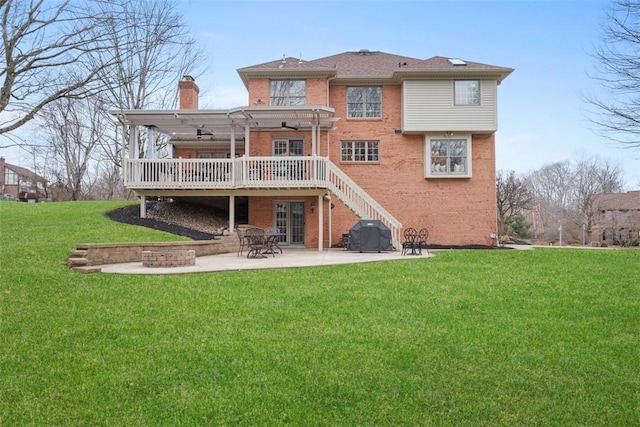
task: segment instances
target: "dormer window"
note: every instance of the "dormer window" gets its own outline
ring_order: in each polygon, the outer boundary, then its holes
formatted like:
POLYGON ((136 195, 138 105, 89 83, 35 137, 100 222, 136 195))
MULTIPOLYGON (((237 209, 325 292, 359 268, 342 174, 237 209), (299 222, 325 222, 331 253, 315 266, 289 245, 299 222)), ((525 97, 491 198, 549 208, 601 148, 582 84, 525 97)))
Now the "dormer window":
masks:
POLYGON ((270 83, 270 105, 275 106, 297 106, 306 105, 306 80, 272 80, 270 83))

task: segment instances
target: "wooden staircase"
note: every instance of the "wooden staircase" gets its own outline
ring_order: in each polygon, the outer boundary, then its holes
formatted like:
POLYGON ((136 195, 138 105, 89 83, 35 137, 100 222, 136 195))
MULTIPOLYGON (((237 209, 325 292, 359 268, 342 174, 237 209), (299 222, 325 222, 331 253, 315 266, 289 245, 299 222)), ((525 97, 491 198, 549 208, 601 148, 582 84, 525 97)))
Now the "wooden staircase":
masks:
POLYGON ((400 248, 400 232, 402 228, 402 224, 380 204, 370 196, 368 193, 332 162, 327 159, 326 164, 326 172, 327 188, 341 201, 362 219, 374 219, 379 220, 391 230, 392 238, 392 243, 395 248, 400 248))

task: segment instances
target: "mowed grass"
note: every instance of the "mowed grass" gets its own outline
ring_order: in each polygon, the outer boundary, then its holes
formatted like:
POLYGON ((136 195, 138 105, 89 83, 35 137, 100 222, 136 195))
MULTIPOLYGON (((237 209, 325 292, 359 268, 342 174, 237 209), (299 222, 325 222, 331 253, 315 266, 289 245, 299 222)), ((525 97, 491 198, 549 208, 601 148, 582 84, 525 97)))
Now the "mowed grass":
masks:
POLYGON ((325 267, 162 276, 86 275, 67 270, 66 259, 77 243, 176 240, 176 236, 110 221, 104 214, 123 202, 79 202, 36 204, 0 202, 0 426, 117 426, 276 425, 319 426, 497 426, 621 426, 640 425, 640 250, 546 248, 533 250, 443 251, 430 258, 325 267))

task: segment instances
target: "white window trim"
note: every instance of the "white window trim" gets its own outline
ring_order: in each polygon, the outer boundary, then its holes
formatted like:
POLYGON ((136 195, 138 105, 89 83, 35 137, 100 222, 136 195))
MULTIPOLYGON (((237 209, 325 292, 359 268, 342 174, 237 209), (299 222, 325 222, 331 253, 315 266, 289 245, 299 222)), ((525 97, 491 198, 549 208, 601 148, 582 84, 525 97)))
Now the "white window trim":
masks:
POLYGON ((346 92, 346 120, 378 120, 382 119, 383 115, 383 106, 384 102, 383 91, 383 87, 380 85, 368 85, 360 86, 355 85, 351 86, 348 86, 346 92), (349 88, 356 88, 365 91, 368 87, 380 88, 380 116, 367 117, 366 110, 366 106, 371 102, 363 101, 362 104, 363 109, 362 114, 364 114, 360 117, 350 117, 349 101, 348 94, 349 88))
POLYGON ((453 81, 453 105, 456 107, 478 107, 482 105, 482 81, 479 79, 458 79, 453 81), (477 82, 478 84, 478 104, 466 103, 456 103, 456 82, 470 82, 472 81, 477 82))
POLYGON ((275 104, 272 102, 274 98, 286 100, 281 106, 292 106, 307 105, 307 83, 305 79, 271 79, 269 82, 269 105, 281 105, 279 104, 275 104), (291 101, 293 99, 301 99, 304 97, 298 96, 291 96, 291 86, 294 82, 303 82, 305 91, 303 104, 292 104, 291 101), (286 82, 290 85, 287 88, 287 92, 284 96, 272 95, 272 85, 276 82, 286 82))
POLYGON ((424 170, 425 178, 449 179, 456 178, 468 178, 472 177, 472 134, 454 134, 456 135, 442 137, 434 134, 426 134, 424 140, 424 151, 425 155, 424 162, 424 170), (445 141, 449 140, 453 141, 458 140, 466 140, 466 146, 467 166, 465 172, 436 172, 432 170, 431 146, 431 142, 436 140, 439 141, 445 141))
POLYGON ((369 164, 380 164, 380 140, 344 140, 340 142, 340 159, 341 163, 369 164), (377 150, 377 160, 354 160, 356 159, 344 160, 342 157, 343 144, 346 143, 350 144, 352 153, 353 153, 354 145, 356 143, 366 143, 367 147, 365 156, 368 157, 368 144, 372 143, 376 144, 377 150))
POLYGON ((272 139, 272 156, 276 156, 275 151, 275 150, 277 143, 281 142, 285 142, 287 146, 288 149, 287 154, 281 154, 284 155, 290 155, 291 151, 293 151, 291 147, 291 142, 300 141, 301 141, 302 145, 303 153, 298 155, 304 155, 305 142, 303 138, 289 138, 277 137, 272 139))

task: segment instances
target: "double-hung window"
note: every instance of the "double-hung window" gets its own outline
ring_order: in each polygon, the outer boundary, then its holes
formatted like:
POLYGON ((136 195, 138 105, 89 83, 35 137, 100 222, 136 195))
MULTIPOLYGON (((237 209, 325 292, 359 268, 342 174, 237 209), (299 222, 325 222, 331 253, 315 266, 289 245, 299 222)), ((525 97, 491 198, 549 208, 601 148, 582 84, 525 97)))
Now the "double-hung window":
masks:
POLYGON ((270 80, 270 105, 275 106, 293 106, 306 105, 306 80, 270 80))
POLYGON ((379 141, 341 141, 341 162, 379 162, 379 141))
POLYGON ((302 156, 304 149, 304 141, 301 139, 274 139, 273 142, 273 156, 302 156))
POLYGON ((379 86, 373 86, 369 87, 347 87, 347 118, 381 118, 382 96, 382 88, 379 86))
POLYGON ((480 80, 456 80, 454 83, 454 105, 459 106, 480 106, 480 80))
POLYGON ((436 178, 455 177, 471 177, 471 138, 469 137, 438 139, 431 139, 427 138, 426 143, 427 147, 426 170, 426 177, 436 178))

